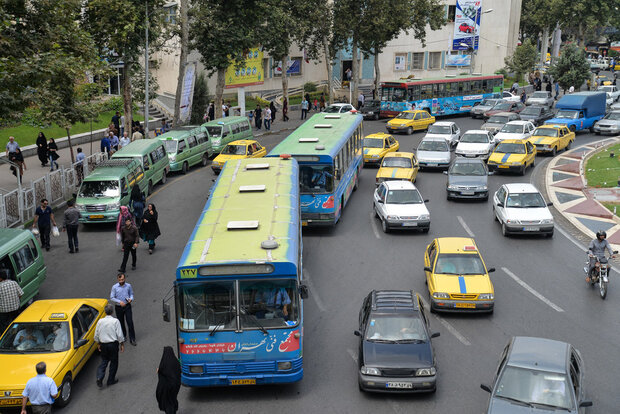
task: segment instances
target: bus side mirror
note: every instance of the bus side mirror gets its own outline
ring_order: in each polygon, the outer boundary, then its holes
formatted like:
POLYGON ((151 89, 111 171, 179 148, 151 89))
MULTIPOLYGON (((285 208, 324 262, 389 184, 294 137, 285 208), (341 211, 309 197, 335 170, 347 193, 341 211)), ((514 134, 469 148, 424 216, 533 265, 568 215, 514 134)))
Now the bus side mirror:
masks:
POLYGON ((300 285, 299 290, 300 295, 302 299, 307 299, 308 297, 308 287, 305 285, 300 285))
POLYGON ((166 303, 162 303, 163 309, 163 320, 166 322, 170 322, 170 305, 166 303))

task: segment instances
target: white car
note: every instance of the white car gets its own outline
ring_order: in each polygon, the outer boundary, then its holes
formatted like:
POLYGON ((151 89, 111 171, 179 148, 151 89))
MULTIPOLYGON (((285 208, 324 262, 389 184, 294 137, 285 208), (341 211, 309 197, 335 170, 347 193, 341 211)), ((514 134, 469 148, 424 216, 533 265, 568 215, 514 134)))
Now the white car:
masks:
POLYGON ((531 121, 517 120, 515 121, 511 121, 505 124, 494 137, 496 142, 500 142, 506 139, 526 139, 531 137, 532 133, 535 129, 534 125, 531 121))
POLYGON ((511 92, 507 91, 503 91, 502 95, 502 99, 506 101, 513 102, 520 102, 521 97, 518 95, 512 94, 511 92))
POLYGON ((345 103, 335 103, 333 104, 328 106, 323 112, 328 113, 343 113, 351 111, 355 109, 351 104, 345 103))
POLYGON ((456 147, 455 152, 457 156, 472 158, 479 158, 488 159, 495 146, 495 141, 491 132, 484 130, 469 130, 462 135, 456 147))
POLYGON ((448 168, 451 161, 451 153, 449 145, 442 137, 424 137, 417 148, 416 154, 420 168, 448 168))
POLYGON ((426 233, 430 230, 430 214, 425 204, 429 200, 424 200, 417 189, 414 184, 408 181, 385 181, 378 186, 374 193, 373 209, 376 217, 381 221, 383 231, 387 233, 391 229, 416 229, 426 233))
POLYGON ((441 138, 445 139, 448 144, 453 147, 457 144, 461 134, 460 130, 458 126, 455 122, 445 121, 441 121, 433 123, 429 126, 426 134, 424 138, 441 138))
POLYGON ((542 195, 532 184, 526 183, 511 183, 502 185, 496 192, 493 197, 493 211, 494 219, 500 222, 503 236, 518 233, 539 233, 545 235, 552 238, 554 230, 554 219, 548 207, 553 203, 546 203, 542 195))
POLYGON ((614 103, 614 100, 612 96, 609 92, 606 92, 606 106, 609 107, 614 103))
POLYGON ((611 111, 615 111, 620 110, 620 102, 618 102, 613 104, 612 104, 610 108, 611 111))
POLYGON ((620 97, 620 90, 617 85, 602 85, 597 88, 597 91, 603 91, 609 93, 614 101, 618 101, 620 97))

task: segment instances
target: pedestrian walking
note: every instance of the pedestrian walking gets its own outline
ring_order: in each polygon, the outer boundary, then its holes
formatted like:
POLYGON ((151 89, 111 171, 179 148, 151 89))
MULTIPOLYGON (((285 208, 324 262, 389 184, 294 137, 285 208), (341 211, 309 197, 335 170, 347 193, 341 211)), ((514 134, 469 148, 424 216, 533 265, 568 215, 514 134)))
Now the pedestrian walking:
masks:
POLYGON ((272 119, 272 114, 271 110, 269 106, 266 106, 265 111, 264 109, 263 114, 265 130, 270 130, 271 123, 272 119))
POLYGON ((262 110, 260 104, 257 104, 257 105, 254 111, 254 116, 255 124, 256 128, 260 130, 262 125, 262 110))
POLYGON ((123 252, 123 259, 120 267, 117 271, 124 273, 126 270, 126 266, 130 253, 132 257, 132 270, 135 270, 136 266, 137 258, 136 250, 139 242, 139 234, 137 229, 133 222, 132 218, 125 218, 125 224, 121 230, 121 241, 123 252))
POLYGON ((117 245, 121 245, 121 231, 125 224, 126 219, 134 220, 134 217, 127 206, 120 206, 120 210, 119 215, 117 220, 116 231, 116 239, 117 245))
POLYGON ((138 140, 143 139, 143 135, 141 134, 138 126, 134 126, 133 129, 133 131, 131 139, 132 142, 138 140))
POLYGON ((159 409, 167 414, 175 414, 178 410, 178 401, 177 397, 181 386, 181 369, 179 361, 175 355, 172 346, 165 346, 163 352, 157 372, 158 374, 158 381, 156 391, 156 397, 159 409))
POLYGON ((215 119, 215 115, 214 102, 210 102, 208 110, 208 113, 209 121, 213 121, 215 119))
POLYGON ((22 182, 24 169, 27 169, 23 155, 20 148, 18 148, 10 155, 9 160, 18 166, 11 166, 12 174, 19 178, 20 183, 22 182), (17 176, 19 172, 19 177, 17 176))
POLYGON ((43 199, 40 201, 41 205, 35 211, 34 219, 32 227, 34 229, 37 225, 40 236, 41 247, 44 247, 48 252, 50 249, 50 239, 51 225, 57 226, 53 212, 51 207, 49 207, 49 203, 47 199, 43 199))
POLYGON ((58 395, 58 389, 53 379, 46 375, 46 366, 45 362, 40 362, 36 364, 36 371, 37 375, 27 381, 24 391, 22 393, 22 403, 21 414, 26 414, 27 412, 26 407, 29 399, 31 406, 32 414, 51 414, 51 409, 55 399, 58 395))
POLYGON ((560 87, 559 86, 559 82, 556 81, 555 84, 555 99, 557 100, 559 96, 560 87))
POLYGON ((230 115, 230 102, 227 102, 224 106, 224 115, 225 117, 229 117, 230 115))
POLYGON ((109 159, 111 154, 111 142, 109 136, 110 135, 103 135, 105 136, 101 139, 100 146, 100 151, 107 154, 107 158, 109 159))
POLYGON ((120 141, 118 137, 115 133, 111 132, 110 132, 109 136, 111 149, 111 154, 112 154, 117 151, 118 151, 120 141))
POLYGON ((43 132, 39 132, 36 142, 37 148, 37 154, 43 168, 46 166, 48 162, 47 147, 47 140, 43 132))
POLYGON ((142 218, 140 229, 140 233, 142 237, 148 244, 148 248, 149 254, 152 254, 155 247, 155 241, 157 237, 161 235, 160 230, 158 224, 158 214, 156 209, 153 203, 149 203, 145 212, 142 218))
POLYGON ((84 178, 84 161, 86 157, 81 147, 78 147, 77 150, 75 167, 77 176, 78 184, 81 184, 84 178))
POLYGON ((325 95, 323 91, 320 96, 320 111, 323 111, 325 108, 325 95))
POLYGON ((70 200, 66 202, 68 207, 65 211, 64 216, 63 231, 67 232, 68 239, 69 253, 75 253, 79 252, 78 238, 78 234, 79 220, 82 217, 80 212, 75 206, 74 200, 70 200))
POLYGON ((125 130, 124 125, 125 127, 125 117, 123 113, 120 118, 120 136, 122 137, 124 134, 125 130))
POLYGON ((519 86, 518 82, 516 80, 512 85, 509 91, 514 94, 516 94, 518 90, 519 86))
POLYGON ((317 111, 319 107, 319 103, 317 98, 315 98, 313 102, 313 110, 317 111))
POLYGON ((110 300, 115 306, 116 317, 120 323, 124 338, 128 337, 130 342, 133 346, 137 345, 135 338, 135 333, 132 315, 132 304, 134 297, 132 286, 125 281, 126 277, 125 273, 118 273, 117 278, 118 282, 111 287, 110 300))
POLYGON ((545 91, 546 89, 547 93, 548 91, 551 97, 552 88, 551 83, 549 80, 546 84, 546 86, 545 91))
POLYGON ((308 92, 306 92, 304 96, 305 99, 310 105, 311 101, 310 96, 308 92))
POLYGON ((523 91, 520 98, 521 103, 525 104, 526 100, 527 100, 527 96, 525 90, 523 90, 523 91))
POLYGON ((307 98, 304 97, 303 101, 301 103, 301 118, 302 120, 306 119, 309 106, 309 102, 307 98))
POLYGON ((21 296, 23 296, 24 292, 16 281, 10 279, 10 271, 7 269, 0 269, 0 332, 4 332, 7 326, 19 315, 20 301, 21 296))
POLYGON ((363 106, 365 101, 365 97, 363 93, 361 91, 358 97, 358 105, 357 109, 360 110, 363 106))
MULTIPOLYGON (((20 148, 19 144, 16 142, 14 137, 10 135, 8 143, 6 145, 6 155, 9 160, 13 162, 17 163, 15 160, 17 152, 20 148)), ((12 167, 13 174, 17 176, 17 171, 15 171, 12 167)))
POLYGON ((273 101, 271 101, 269 107, 269 108, 271 112, 271 124, 273 125, 274 121, 275 122, 277 110, 273 101))
POLYGON ((140 223, 141 219, 144 209, 145 198, 143 194, 140 190, 137 184, 133 186, 130 197, 130 206, 133 212, 135 219, 135 223, 140 223))
POLYGON ((60 157, 58 153, 58 147, 54 140, 55 139, 50 137, 48 142, 47 149, 49 155, 50 165, 50 171, 54 171, 54 164, 56 165, 56 169, 60 168, 59 167, 57 161, 60 157))
POLYGON ((131 139, 128 137, 128 133, 126 132, 124 132, 122 137, 119 141, 119 148, 122 148, 130 144, 131 143, 131 139))
POLYGON ((124 352, 124 344, 125 338, 123 334, 120 322, 112 316, 114 309, 113 304, 107 304, 104 309, 106 316, 98 321, 95 330, 94 341, 98 343, 98 348, 101 355, 101 362, 97 369, 96 382, 98 387, 102 388, 106 370, 109 363, 109 368, 107 384, 109 386, 117 383, 116 375, 118 367, 118 356, 120 347, 120 352, 124 352))
POLYGON ((116 110, 115 115, 113 115, 111 119, 111 123, 113 123, 117 134, 120 130, 120 112, 116 110))
POLYGON ((285 96, 283 99, 282 106, 283 104, 282 110, 283 110, 282 114, 283 118, 283 121, 287 121, 289 120, 288 113, 288 100, 285 96))

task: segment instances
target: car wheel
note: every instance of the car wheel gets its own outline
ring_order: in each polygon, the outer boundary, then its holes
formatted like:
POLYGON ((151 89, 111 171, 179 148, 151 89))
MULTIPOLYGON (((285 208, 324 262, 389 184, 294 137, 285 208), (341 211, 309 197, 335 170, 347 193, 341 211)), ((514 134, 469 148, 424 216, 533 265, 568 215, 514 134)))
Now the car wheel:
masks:
POLYGON ((358 388, 360 392, 365 392, 365 391, 362 386, 360 382, 358 380, 358 388))
POLYGON ((182 172, 183 174, 187 174, 188 170, 189 167, 187 162, 184 162, 182 166, 182 172))
POLYGON ((412 127, 408 127, 406 133, 408 134, 406 135, 411 135, 413 133, 413 129, 412 127))
POLYGON ((430 303, 430 312, 433 313, 437 313, 437 310, 432 301, 430 303))
POLYGON ((67 374, 63 380, 59 389, 59 393, 58 397, 54 403, 59 407, 63 407, 67 405, 70 401, 72 396, 72 384, 71 375, 67 374))
POLYGON ((595 131, 593 127, 590 127, 589 129, 590 133, 595 133, 595 131))
POLYGON ((496 211, 494 207, 492 208, 492 212, 494 220, 495 221, 499 221, 497 217, 496 211))
POLYGON ((389 231, 389 227, 387 225, 387 221, 384 219, 381 220, 382 225, 382 229, 384 233, 388 233, 389 231))
POLYGON ((168 171, 166 170, 165 170, 162 175, 161 179, 161 183, 162 185, 166 183, 167 181, 167 175, 168 171))
POLYGON ((572 124, 569 128, 570 131, 572 132, 576 132, 576 127, 573 125, 572 124))
POLYGON ((569 141, 567 144, 566 148, 565 149, 565 150, 569 150, 571 148, 572 142, 573 141, 569 141))
POLYGON ((554 233, 554 231, 551 232, 546 234, 547 239, 548 238, 552 238, 554 233))
POLYGON ((525 163, 519 172, 519 175, 524 176, 526 171, 527 166, 525 163))
POLYGON ((422 232, 425 233, 429 233, 430 229, 430 227, 422 229, 422 232))
POLYGON ((533 169, 536 165, 536 158, 534 156, 534 158, 532 161, 531 166, 533 169))
POLYGON ((201 164, 203 167, 207 165, 208 163, 208 154, 204 154, 202 157, 201 164))
POLYGON ((506 237, 508 236, 508 233, 505 223, 502 223, 501 227, 502 231, 502 235, 506 237))

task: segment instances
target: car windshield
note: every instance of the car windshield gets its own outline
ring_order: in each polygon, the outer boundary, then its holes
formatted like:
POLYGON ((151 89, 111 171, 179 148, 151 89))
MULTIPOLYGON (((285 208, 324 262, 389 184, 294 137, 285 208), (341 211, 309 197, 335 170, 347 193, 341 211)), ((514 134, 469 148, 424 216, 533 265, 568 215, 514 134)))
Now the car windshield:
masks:
POLYGON ((334 105, 327 107, 324 111, 324 113, 339 113, 341 109, 341 107, 339 106, 335 106, 334 105))
POLYGON ((573 410, 573 404, 569 384, 566 375, 535 370, 526 369, 517 367, 507 366, 499 378, 495 393, 496 397, 521 401, 527 404, 541 404, 568 410, 573 410))
POLYGON ((472 275, 487 274, 480 256, 476 253, 469 253, 467 254, 439 254, 433 273, 442 274, 465 275, 472 275))
POLYGON ((501 128, 500 132, 507 133, 519 133, 519 134, 523 133, 524 126, 523 125, 515 124, 506 124, 501 128))
POLYGON ((482 133, 465 133, 461 138, 459 142, 464 143, 488 143, 489 139, 487 135, 482 133))
POLYGON ((504 123, 508 122, 508 117, 506 116, 500 116, 494 115, 489 118, 487 122, 488 123, 504 124, 504 123))
POLYGON ((609 113, 604 119, 611 120, 620 120, 620 112, 611 112, 613 113, 609 113))
POLYGON ((166 140, 165 143, 166 152, 169 154, 176 154, 177 150, 178 142, 177 140, 166 140))
POLYGON ((383 148, 383 144, 384 140, 383 139, 371 138, 365 138, 363 142, 363 146, 366 148, 383 148))
POLYGON ((597 90, 599 91, 603 91, 610 92, 612 91, 612 87, 610 86, 599 86, 597 90))
POLYGON ((222 135, 222 126, 208 126, 206 127, 209 137, 221 137, 222 135))
POLYGON ((500 110, 504 111, 505 110, 509 110, 512 108, 512 104, 509 102, 499 102, 495 107, 494 105, 493 110, 500 110))
POLYGON ((365 340, 372 342, 400 342, 419 341, 424 342, 428 340, 428 337, 422 321, 417 315, 380 314, 371 314, 366 331, 365 340))
POLYGON ((533 133, 534 136, 555 137, 559 136, 558 135, 558 130, 553 128, 537 128, 533 133))
POLYGON ((533 98, 548 98, 548 96, 547 92, 534 92, 532 95, 533 98))
POLYGON ((507 154, 505 153, 514 154, 526 154, 525 145, 517 143, 508 143, 502 142, 496 147, 495 152, 498 153, 502 153, 507 154))
POLYGON ((423 201, 419 192, 415 189, 402 189, 400 190, 390 190, 387 192, 386 203, 389 204, 421 204, 423 201))
POLYGON ((487 175, 484 164, 480 163, 466 162, 467 163, 459 162, 455 162, 450 168, 449 173, 450 175, 465 176, 482 176, 487 175))
POLYGON ((559 110, 556 115, 556 118, 563 119, 577 119, 579 114, 579 111, 573 110, 559 110))
POLYGON ((5 333, 0 340, 0 353, 44 353, 65 351, 69 349, 70 341, 68 322, 38 322, 34 323, 13 323, 5 333))
POLYGON ((118 181, 84 181, 81 186, 79 192, 79 197, 116 197, 120 196, 119 185, 118 181))
POLYGON ((540 107, 530 106, 528 107, 527 107, 519 114, 524 115, 529 115, 538 116, 542 112, 542 108, 540 107))
POLYGON ((447 143, 443 140, 439 141, 440 140, 424 140, 420 142, 420 143, 417 149, 419 151, 427 151, 444 152, 448 152, 450 151, 447 143))
POLYGON ((430 134, 451 134, 451 128, 450 126, 440 125, 430 125, 427 132, 430 134))
POLYGON ((231 155, 245 155, 246 153, 246 146, 244 145, 232 145, 230 144, 226 146, 222 152, 222 154, 231 155))
POLYGON ((481 101, 479 105, 482 106, 491 106, 491 107, 495 105, 498 101, 499 100, 493 99, 485 99, 481 101))
POLYGON ((547 207, 540 193, 512 193, 508 195, 506 202, 506 207, 517 208, 534 208, 547 207))
POLYGON ((300 190, 302 194, 315 194, 330 193, 333 191, 334 171, 333 166, 329 165, 302 165, 300 168, 300 190))
POLYGON ((415 114, 416 113, 406 112, 400 112, 396 117, 396 119, 407 119, 409 120, 414 118, 415 114))
POLYGON ((402 157, 385 157, 381 165, 381 167, 386 167, 407 168, 412 168, 412 163, 410 158, 402 157))

